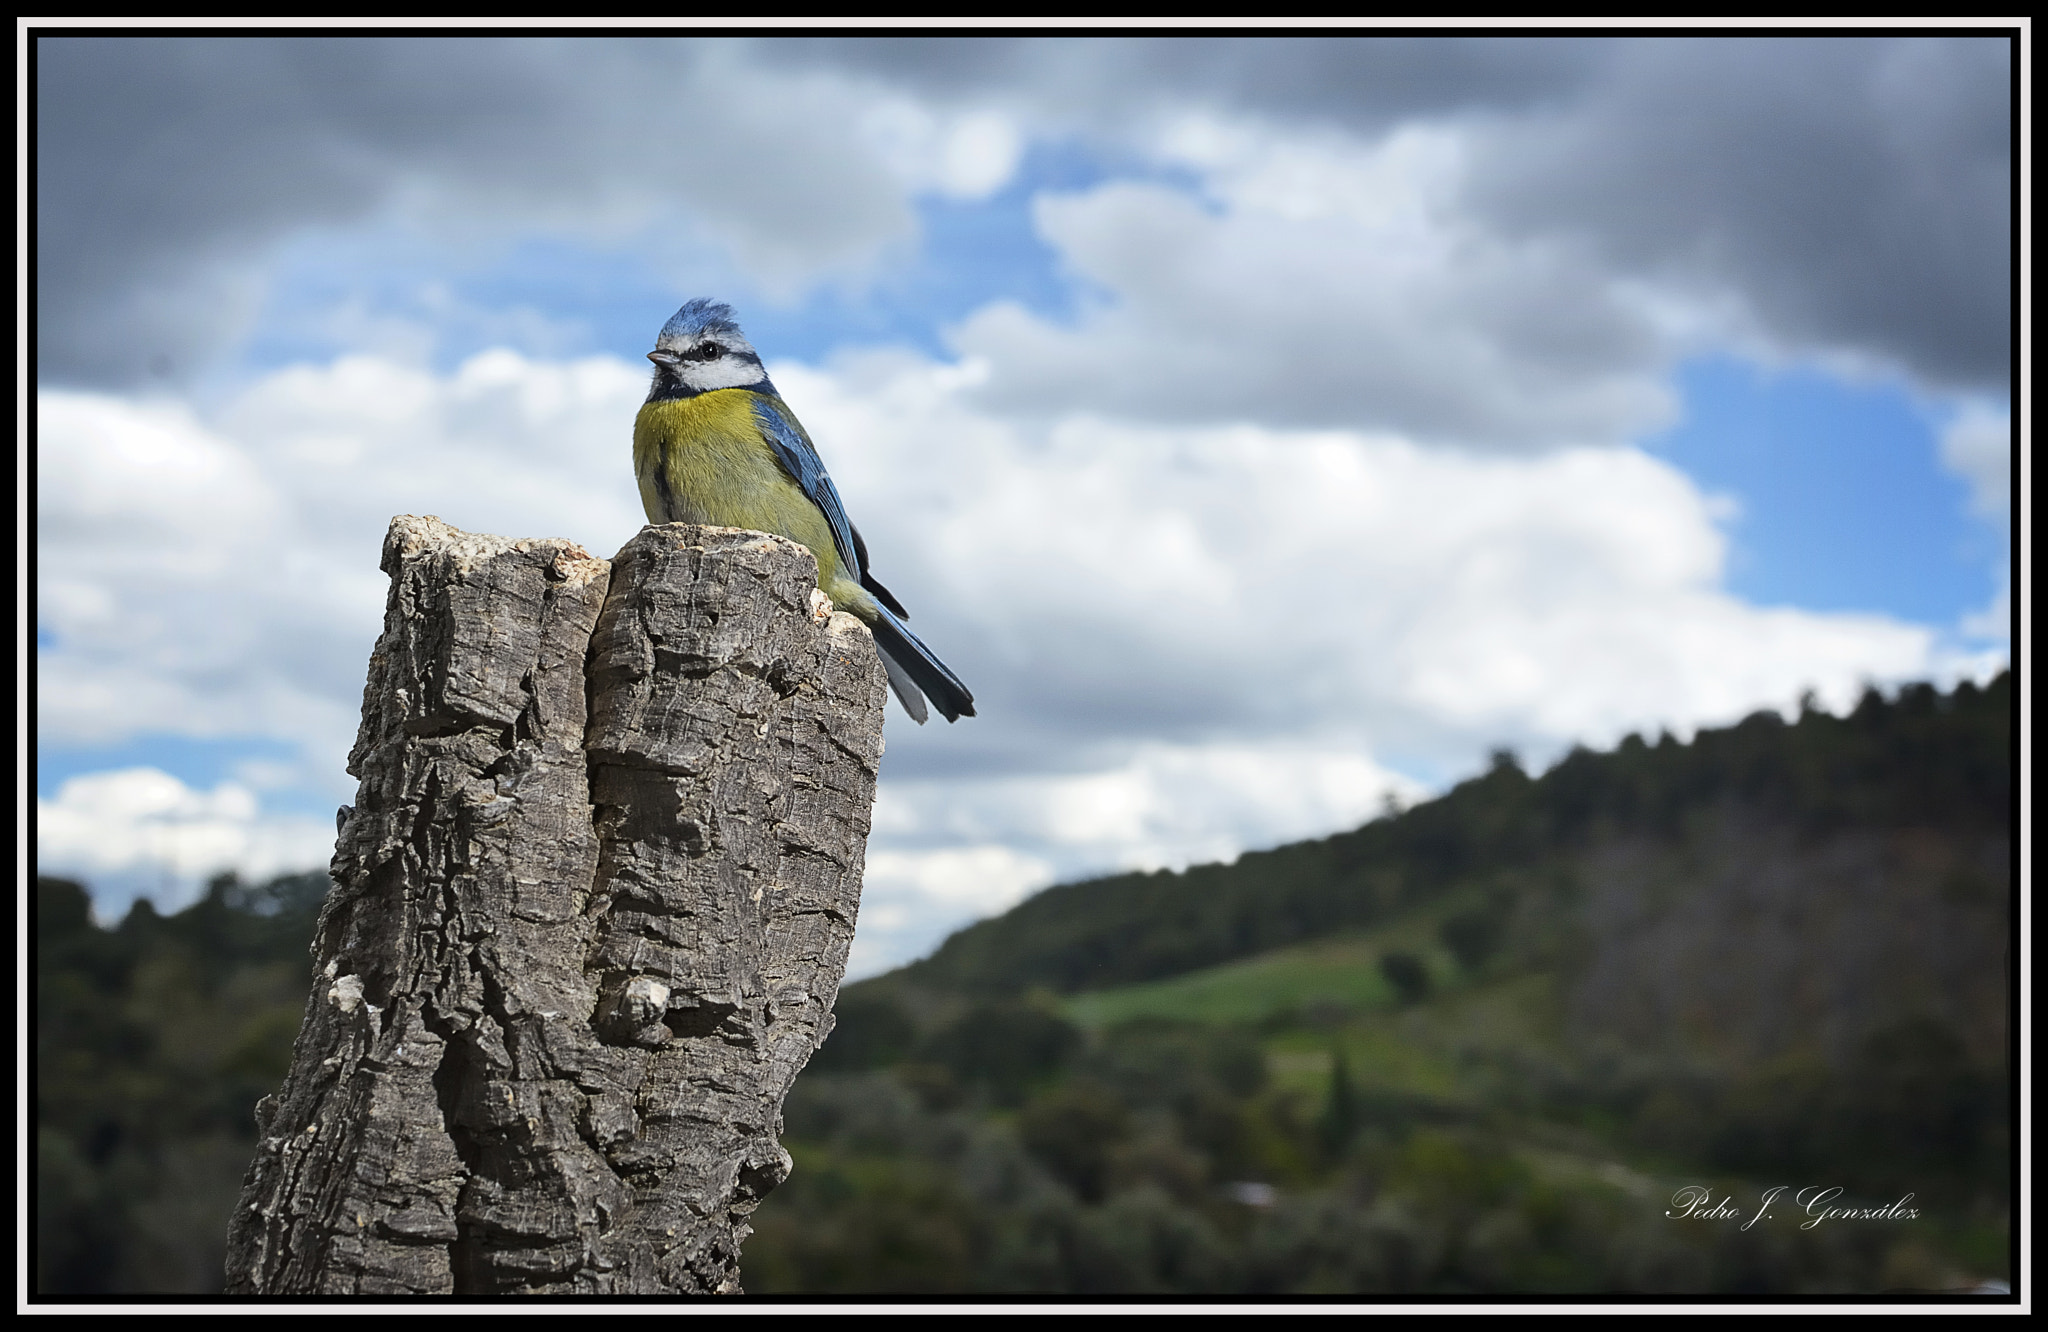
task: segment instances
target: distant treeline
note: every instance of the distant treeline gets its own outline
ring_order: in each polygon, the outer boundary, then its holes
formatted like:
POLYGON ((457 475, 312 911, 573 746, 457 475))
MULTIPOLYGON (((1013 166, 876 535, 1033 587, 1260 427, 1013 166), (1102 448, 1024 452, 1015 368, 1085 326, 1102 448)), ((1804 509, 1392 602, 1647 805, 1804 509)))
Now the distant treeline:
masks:
POLYGON ((248 887, 232 877, 217 878, 199 903, 166 918, 141 898, 113 931, 92 923, 86 890, 74 881, 39 877, 36 887, 36 1149, 34 1258, 38 1291, 73 1293, 203 1293, 221 1289, 227 1218, 255 1147, 254 1103, 279 1088, 287 1069, 311 978, 307 948, 329 878, 321 870, 248 887))
POLYGON ((1764 710, 1729 728, 1702 730, 1686 745, 1665 734, 1652 744, 1633 734, 1609 754, 1578 749, 1534 780, 1505 752, 1497 753, 1491 771, 1413 809, 1336 836, 1243 855, 1235 864, 1114 876, 1050 888, 1006 913, 956 932, 930 957, 895 974, 901 984, 944 991, 1015 994, 1039 985, 1064 994, 1165 977, 1304 940, 1374 925, 1455 883, 1496 870, 1511 871, 1587 847, 1599 836, 1620 831, 1669 836, 1693 812, 1725 803, 1764 810, 1805 833, 1820 834, 1852 827, 2009 831, 2011 803, 2011 683, 2008 671, 1981 689, 1967 680, 1946 695, 1927 684, 1907 685, 1891 700, 1870 689, 1846 718, 1807 706, 1794 724, 1764 710))

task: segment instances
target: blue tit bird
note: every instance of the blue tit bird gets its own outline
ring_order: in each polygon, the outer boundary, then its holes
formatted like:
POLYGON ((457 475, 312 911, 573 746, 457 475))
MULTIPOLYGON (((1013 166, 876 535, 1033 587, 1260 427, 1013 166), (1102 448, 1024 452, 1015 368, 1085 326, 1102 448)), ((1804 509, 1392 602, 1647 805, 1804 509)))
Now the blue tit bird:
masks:
POLYGON ((782 535, 808 548, 817 560, 818 585, 835 606, 865 621, 874 635, 892 688, 907 713, 921 725, 927 720, 926 696, 950 722, 974 714, 972 695, 954 673, 902 623, 909 612, 872 574, 863 538, 847 517, 838 493, 805 429, 771 383, 760 358, 739 328, 729 306, 699 298, 685 304, 664 325, 648 358, 655 366, 652 385, 634 426, 634 464, 645 512, 652 523, 682 522, 742 528, 782 535))

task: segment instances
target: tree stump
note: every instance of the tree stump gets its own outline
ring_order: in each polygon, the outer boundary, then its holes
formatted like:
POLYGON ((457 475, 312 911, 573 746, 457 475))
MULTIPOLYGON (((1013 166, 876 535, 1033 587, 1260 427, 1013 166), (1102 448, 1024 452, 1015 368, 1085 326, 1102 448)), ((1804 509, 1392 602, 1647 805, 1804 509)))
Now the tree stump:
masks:
POLYGON ((469 535, 431 518, 397 518, 381 562, 393 580, 349 768, 361 791, 341 831, 314 946, 315 977, 285 1086, 257 1106, 261 1143, 230 1226, 226 1289, 238 1293, 735 1293, 748 1213, 791 1169, 778 1140, 781 1104, 794 1078, 826 1033, 852 936, 879 755, 886 679, 867 629, 821 596, 809 551, 764 533, 676 524, 643 529, 609 565, 569 543, 469 535))

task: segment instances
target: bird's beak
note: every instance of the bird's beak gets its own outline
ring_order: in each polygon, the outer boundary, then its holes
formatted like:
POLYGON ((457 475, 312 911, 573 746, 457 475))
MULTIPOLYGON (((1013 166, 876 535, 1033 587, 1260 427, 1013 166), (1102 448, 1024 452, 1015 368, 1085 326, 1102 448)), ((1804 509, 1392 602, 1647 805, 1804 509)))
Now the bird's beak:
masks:
POLYGON ((659 365, 672 367, 678 365, 681 359, 676 353, 658 349, 645 354, 649 360, 659 365))

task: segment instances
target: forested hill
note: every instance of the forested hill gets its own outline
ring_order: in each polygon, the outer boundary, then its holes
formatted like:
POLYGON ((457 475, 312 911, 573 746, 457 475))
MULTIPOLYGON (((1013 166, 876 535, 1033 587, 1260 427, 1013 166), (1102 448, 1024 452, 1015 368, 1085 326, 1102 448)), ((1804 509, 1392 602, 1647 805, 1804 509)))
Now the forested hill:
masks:
MULTIPOLYGON (((1058 886, 950 937, 932 957, 869 984, 989 995, 1043 988, 1063 993, 1097 990, 1183 973, 1312 938, 1366 929, 1443 895, 1508 894, 1537 867, 1562 865, 1623 840, 1671 842, 1703 818, 1744 818, 1796 843, 1867 830, 1893 836, 1919 828, 1947 840, 2010 837, 2013 732, 2009 671, 1982 689, 1966 681, 1946 695, 1926 684, 1907 686, 1890 700, 1871 689, 1846 718, 1807 708, 1794 724, 1767 710, 1725 729, 1701 730, 1689 744, 1631 736, 1609 754, 1577 750, 1540 777, 1530 778, 1504 753, 1490 770, 1437 799, 1346 833, 1178 872, 1135 873, 1058 886)), ((1464 922, 1476 949, 1509 911, 1499 902, 1464 922)))
POLYGON ((1795 1292, 1971 1289, 2011 1273, 2012 682, 1868 693, 1850 715, 1761 713, 1688 742, 1628 740, 1609 753, 1576 752, 1534 779, 1507 757, 1440 798, 1343 834, 1176 873, 1134 874, 1060 886, 955 935, 926 961, 840 990, 834 1032, 799 1080, 786 1112, 796 1173, 757 1213, 749 1255, 762 1290, 1795 1292), (1757 1203, 1777 1185, 1912 1202, 1914 1220, 1813 1231, 1794 1218, 1714 1229, 1673 1210, 1691 1189, 1757 1203))
MULTIPOLYGON (((927 961, 840 990, 835 1031, 798 1082, 787 1111, 795 1175, 764 1202, 746 1251, 747 1288, 764 1292, 1797 1292, 1967 1288, 1977 1276, 2010 1276, 2011 684, 2004 675, 1985 688, 1869 694, 1850 717, 1759 715, 1723 731, 1572 756, 1534 780, 1507 761, 1430 803, 1341 835, 1176 874, 1127 875, 1055 888, 955 936, 927 961), (1769 1184, 1830 1182, 1874 1203, 1912 1194, 1927 1211, 1911 1224, 1738 1229, 1667 1220, 1672 1190, 1705 1180, 1752 1201, 1769 1184)), ((307 997, 307 944, 328 876, 320 871, 253 886, 223 875, 200 902, 168 918, 139 901, 116 930, 93 925, 84 885, 39 877, 36 896, 36 1285, 42 1293, 218 1292, 227 1217, 257 1144, 251 1106, 282 1081, 307 997)))

